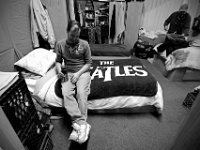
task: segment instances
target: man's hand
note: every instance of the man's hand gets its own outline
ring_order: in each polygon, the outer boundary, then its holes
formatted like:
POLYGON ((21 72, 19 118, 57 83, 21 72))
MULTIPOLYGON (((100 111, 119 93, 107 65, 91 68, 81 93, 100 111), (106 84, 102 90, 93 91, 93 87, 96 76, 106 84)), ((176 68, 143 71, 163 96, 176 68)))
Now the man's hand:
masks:
POLYGON ((74 73, 71 77, 71 81, 73 84, 77 82, 80 75, 78 73, 74 73))
POLYGON ((62 81, 65 80, 65 75, 61 72, 59 73, 58 74, 58 78, 62 80, 62 81))
POLYGON ((167 31, 168 31, 168 26, 164 26, 164 30, 167 31))

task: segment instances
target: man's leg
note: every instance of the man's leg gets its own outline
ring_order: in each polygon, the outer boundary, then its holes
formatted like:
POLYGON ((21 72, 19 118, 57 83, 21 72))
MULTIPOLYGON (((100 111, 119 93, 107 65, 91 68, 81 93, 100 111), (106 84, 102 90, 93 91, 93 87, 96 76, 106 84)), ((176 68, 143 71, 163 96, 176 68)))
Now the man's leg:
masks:
POLYGON ((62 92, 64 99, 64 106, 68 114, 70 115, 72 122, 74 122, 78 119, 81 119, 82 115, 79 109, 78 103, 77 102, 74 96, 75 96, 75 85, 71 83, 70 79, 62 83, 62 92))
POLYGON ((77 93, 76 95, 79 106, 80 112, 81 110, 82 117, 84 120, 80 126, 80 133, 84 133, 79 136, 79 143, 85 143, 83 142, 87 141, 89 134, 91 126, 86 122, 87 118, 87 113, 88 109, 87 108, 87 104, 88 96, 90 92, 90 89, 91 77, 89 72, 85 72, 87 73, 83 73, 79 78, 76 84, 77 88, 77 93))
MULTIPOLYGON (((63 83, 62 84, 62 91, 64 98, 64 104, 66 109, 68 113, 71 117, 72 121, 72 126, 74 129, 70 135, 69 139, 80 143, 80 144, 85 142, 88 138, 88 136, 90 129, 91 128, 89 124, 86 123, 86 119, 85 115, 82 115, 82 111, 80 111, 80 107, 78 103, 74 96, 75 96, 75 88, 76 88, 75 84, 72 84, 70 80, 70 75, 69 73, 68 78, 69 80, 63 83)), ((86 104, 85 107, 86 109, 87 107, 87 102, 83 103, 86 104)), ((83 109, 81 110, 86 110, 84 109, 83 109)), ((81 77, 80 79, 82 79, 81 77)), ((87 114, 87 111, 86 112, 87 114)))
POLYGON ((90 92, 90 89, 91 77, 89 72, 85 72, 87 73, 82 74, 79 78, 76 84, 77 84, 77 92, 76 96, 79 106, 79 110, 80 108, 81 114, 82 114, 84 119, 85 119, 86 122, 87 118, 87 104, 88 96, 90 92))

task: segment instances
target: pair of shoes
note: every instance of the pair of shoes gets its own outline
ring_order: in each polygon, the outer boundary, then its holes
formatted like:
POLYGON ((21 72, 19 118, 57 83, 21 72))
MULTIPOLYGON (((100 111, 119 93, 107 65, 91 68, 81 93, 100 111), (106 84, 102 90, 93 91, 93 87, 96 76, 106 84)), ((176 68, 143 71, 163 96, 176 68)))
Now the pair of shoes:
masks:
POLYGON ((75 123, 71 126, 74 128, 72 132, 69 137, 69 140, 72 140, 79 143, 80 144, 81 144, 87 141, 91 127, 88 123, 79 125, 80 124, 75 123))
POLYGON ((71 126, 73 127, 73 131, 71 133, 69 137, 69 140, 74 140, 72 141, 78 142, 79 135, 80 127, 77 123, 75 123, 71 126))
POLYGON ((90 125, 87 123, 85 124, 80 125, 80 132, 78 142, 81 144, 87 141, 89 136, 90 128, 91 130, 91 125, 90 125))

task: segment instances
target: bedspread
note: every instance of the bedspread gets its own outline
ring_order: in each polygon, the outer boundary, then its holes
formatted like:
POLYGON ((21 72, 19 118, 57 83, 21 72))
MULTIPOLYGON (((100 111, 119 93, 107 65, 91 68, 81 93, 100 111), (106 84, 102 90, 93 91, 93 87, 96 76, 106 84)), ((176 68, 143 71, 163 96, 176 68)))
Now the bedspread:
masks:
POLYGON ((142 64, 139 59, 116 59, 112 60, 93 60, 93 63, 91 73, 92 82, 91 83, 91 92, 88 99, 91 100, 91 99, 104 98, 116 96, 128 96, 132 95, 137 96, 154 96, 157 92, 157 85, 156 80, 148 71, 142 64))
POLYGON ((187 68, 196 69, 200 70, 200 47, 189 47, 185 48, 179 49, 173 52, 168 56, 166 61, 165 63, 167 72, 168 71, 170 71, 177 68, 182 68, 186 67, 187 68))

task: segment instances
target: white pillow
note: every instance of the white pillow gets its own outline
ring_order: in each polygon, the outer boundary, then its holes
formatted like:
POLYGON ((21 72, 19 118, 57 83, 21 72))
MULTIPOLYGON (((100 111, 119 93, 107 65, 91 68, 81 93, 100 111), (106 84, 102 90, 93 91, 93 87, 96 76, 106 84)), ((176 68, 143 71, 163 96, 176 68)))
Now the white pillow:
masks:
POLYGON ((15 65, 23 68, 31 72, 35 73, 39 75, 44 76, 48 70, 55 62, 56 57, 56 53, 53 52, 42 48, 39 48, 32 51, 26 55, 14 64, 15 65))

